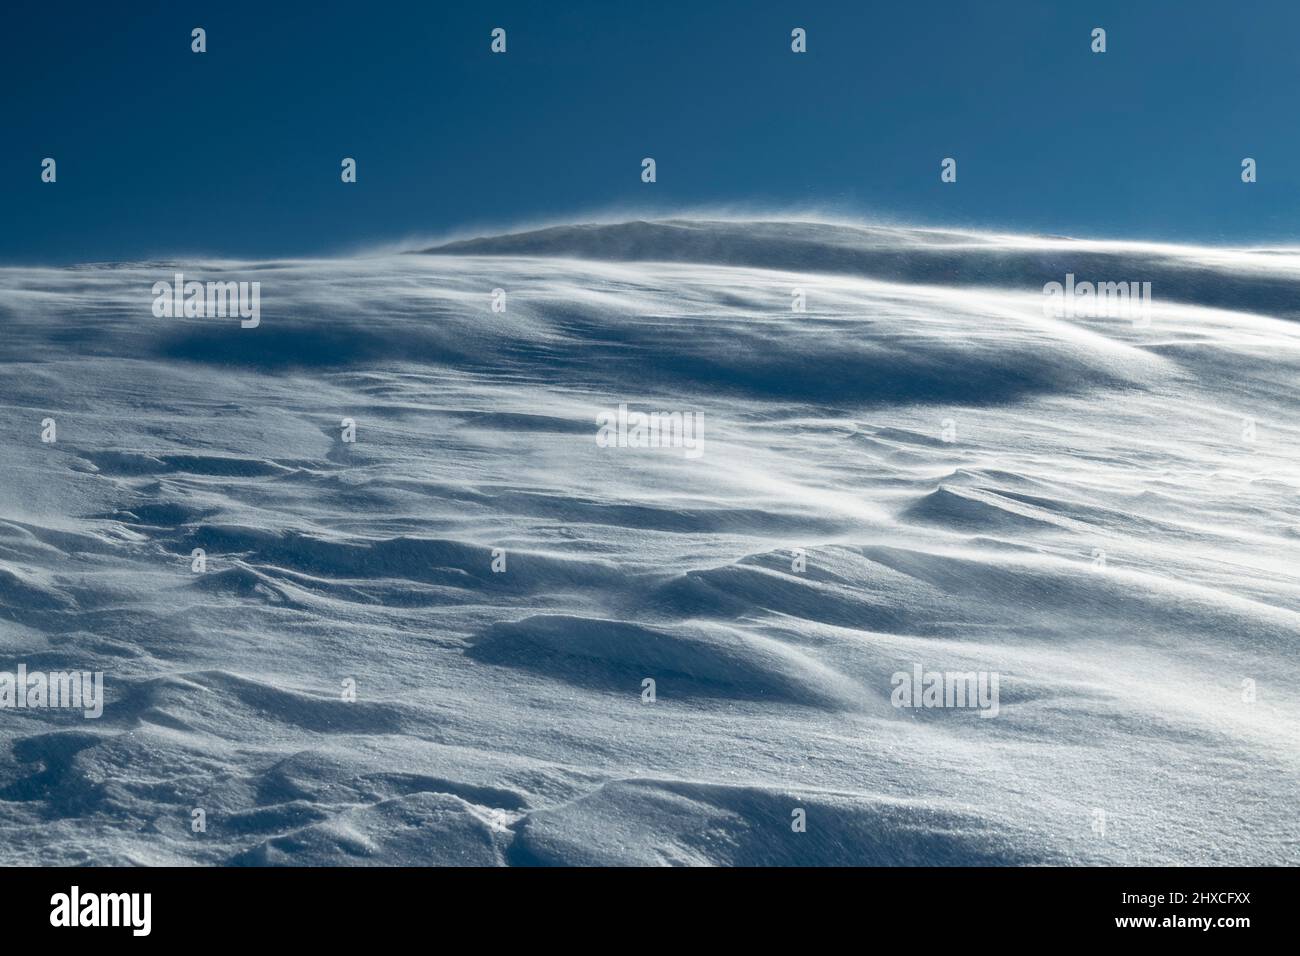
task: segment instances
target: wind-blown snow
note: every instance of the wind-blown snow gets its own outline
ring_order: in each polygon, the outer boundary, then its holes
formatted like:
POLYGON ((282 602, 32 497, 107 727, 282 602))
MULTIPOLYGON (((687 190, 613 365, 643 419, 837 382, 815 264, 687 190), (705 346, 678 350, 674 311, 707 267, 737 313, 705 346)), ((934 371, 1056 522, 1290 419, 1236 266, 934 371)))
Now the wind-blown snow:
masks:
POLYGON ((0 709, 0 863, 488 864, 497 863, 942 864, 1003 863, 1259 864, 1300 862, 1300 420, 1300 255, 1291 251, 1237 251, 805 223, 685 220, 567 227, 452 244, 419 254, 321 261, 144 263, 0 272, 0 670, 103 670, 107 699, 102 719, 48 709, 0 709), (150 286, 179 270, 191 279, 261 281, 261 327, 241 330, 238 319, 155 319, 150 286), (1042 286, 1069 273, 1094 281, 1151 281, 1152 321, 1044 317, 1042 286), (998 673, 1000 713, 893 707, 891 675, 911 668, 998 673), (597 446, 596 415, 619 407, 703 415, 703 453, 597 446), (42 419, 57 421, 57 442, 41 443, 42 419), (340 440, 342 418, 356 420, 356 443, 340 440), (191 572, 193 548, 207 552, 207 572, 191 572), (792 288, 806 292, 807 313, 792 312, 792 288), (656 702, 642 703, 642 679, 656 680, 656 702), (505 549, 507 571, 492 572, 492 549, 505 549))

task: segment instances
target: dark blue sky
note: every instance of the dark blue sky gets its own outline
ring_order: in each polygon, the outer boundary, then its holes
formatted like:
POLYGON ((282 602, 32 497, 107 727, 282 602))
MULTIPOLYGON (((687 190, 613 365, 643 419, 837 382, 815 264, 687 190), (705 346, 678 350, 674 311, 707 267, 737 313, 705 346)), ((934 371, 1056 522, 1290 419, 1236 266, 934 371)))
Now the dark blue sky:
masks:
POLYGON ((172 3, 5 4, 0 32, 0 261, 71 262, 194 252, 263 256, 338 252, 376 241, 483 226, 583 217, 613 207, 654 215, 714 204, 820 209, 852 216, 1081 235, 1238 243, 1297 242, 1300 220, 1300 3, 1190 0, 922 2, 529 2, 172 3), (938 166, 945 155, 958 158, 958 183, 941 185, 938 166), (339 162, 346 155, 359 160, 359 183, 341 184, 339 162), (1092 55, 1088 36, 1095 25, 1108 30, 1108 53, 1092 55), (509 53, 491 55, 489 31, 507 28, 509 53), (207 28, 209 53, 190 53, 190 29, 207 28), (790 53, 790 29, 807 28, 809 53, 790 53), (1241 184, 1240 160, 1258 159, 1259 183, 1241 184), (657 158, 658 183, 640 183, 643 156, 657 158), (40 183, 40 160, 58 161, 58 183, 40 183))

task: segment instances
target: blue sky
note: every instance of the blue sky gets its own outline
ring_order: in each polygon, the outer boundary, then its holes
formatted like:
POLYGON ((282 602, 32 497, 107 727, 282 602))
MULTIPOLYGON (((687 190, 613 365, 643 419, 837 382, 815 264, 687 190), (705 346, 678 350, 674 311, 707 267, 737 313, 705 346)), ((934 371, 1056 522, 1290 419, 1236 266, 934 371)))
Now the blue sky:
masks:
POLYGON ((854 217, 1081 235, 1243 244, 1300 242, 1300 54, 1300 4, 1285 0, 1228 3, 1191 0, 925 2, 698 2, 247 3, 8 4, 0 31, 0 261, 77 262, 194 253, 277 257, 339 252, 383 241, 539 221, 584 219, 613 209, 653 216, 701 206, 818 210, 854 217), (1242 185, 1239 162, 1247 155, 1259 161, 1259 182, 1242 185), (491 55, 489 33, 497 25, 508 30, 508 53, 491 55), (339 163, 345 155, 358 159, 358 183, 341 184, 339 163), (58 160, 58 183, 40 182, 40 162, 46 155, 58 160), (190 29, 208 30, 208 53, 190 53, 190 29), (958 183, 940 183, 940 160, 958 159, 958 183), (790 30, 808 30, 808 54, 790 52, 790 30), (1108 53, 1090 53, 1090 30, 1108 30, 1108 53), (657 159, 658 183, 639 180, 643 156, 657 159))

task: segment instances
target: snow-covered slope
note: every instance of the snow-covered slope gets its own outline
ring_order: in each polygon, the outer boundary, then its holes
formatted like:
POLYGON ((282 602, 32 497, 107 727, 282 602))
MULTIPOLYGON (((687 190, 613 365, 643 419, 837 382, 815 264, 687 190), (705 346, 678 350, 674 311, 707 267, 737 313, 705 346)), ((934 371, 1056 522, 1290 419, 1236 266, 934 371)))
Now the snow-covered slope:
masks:
POLYGON ((1300 418, 1300 256, 1290 251, 1233 251, 807 223, 680 220, 566 227, 445 245, 422 255, 252 263, 196 261, 0 271, 0 671, 102 670, 107 699, 101 719, 50 709, 0 709, 0 861, 10 863, 1137 863, 1300 863, 1300 418), (261 281, 261 320, 153 317, 151 286, 179 271, 196 280, 261 281), (1042 285, 1071 273, 1081 280, 1152 282, 1150 320, 1045 316, 1042 285), (1001 697, 993 720, 970 708, 896 708, 892 675, 922 670, 996 673, 1001 697), (599 446, 596 416, 619 408, 700 416, 700 450, 599 446))

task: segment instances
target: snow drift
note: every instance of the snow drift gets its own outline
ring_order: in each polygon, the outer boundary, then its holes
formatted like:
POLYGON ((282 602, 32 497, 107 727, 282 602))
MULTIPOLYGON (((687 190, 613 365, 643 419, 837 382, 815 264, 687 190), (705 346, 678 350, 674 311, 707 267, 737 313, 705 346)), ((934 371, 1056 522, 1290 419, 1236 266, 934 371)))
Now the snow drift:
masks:
POLYGON ((0 670, 103 671, 103 718, 48 707, 0 708, 0 820, 4 863, 471 864, 1294 864, 1300 860, 1300 654, 1300 431, 1294 387, 1300 367, 1300 257, 1288 250, 1227 250, 793 222, 678 220, 575 226, 451 243, 420 254, 283 262, 189 261, 1 271, 0 670), (261 323, 151 315, 149 286, 181 269, 196 278, 261 282, 261 323), (1042 287, 1069 274, 1098 281, 1151 281, 1151 321, 1045 316, 1042 287), (704 452, 597 445, 596 415, 619 406, 703 415, 704 452), (894 706, 893 676, 913 670, 999 674, 1000 712, 894 706))

